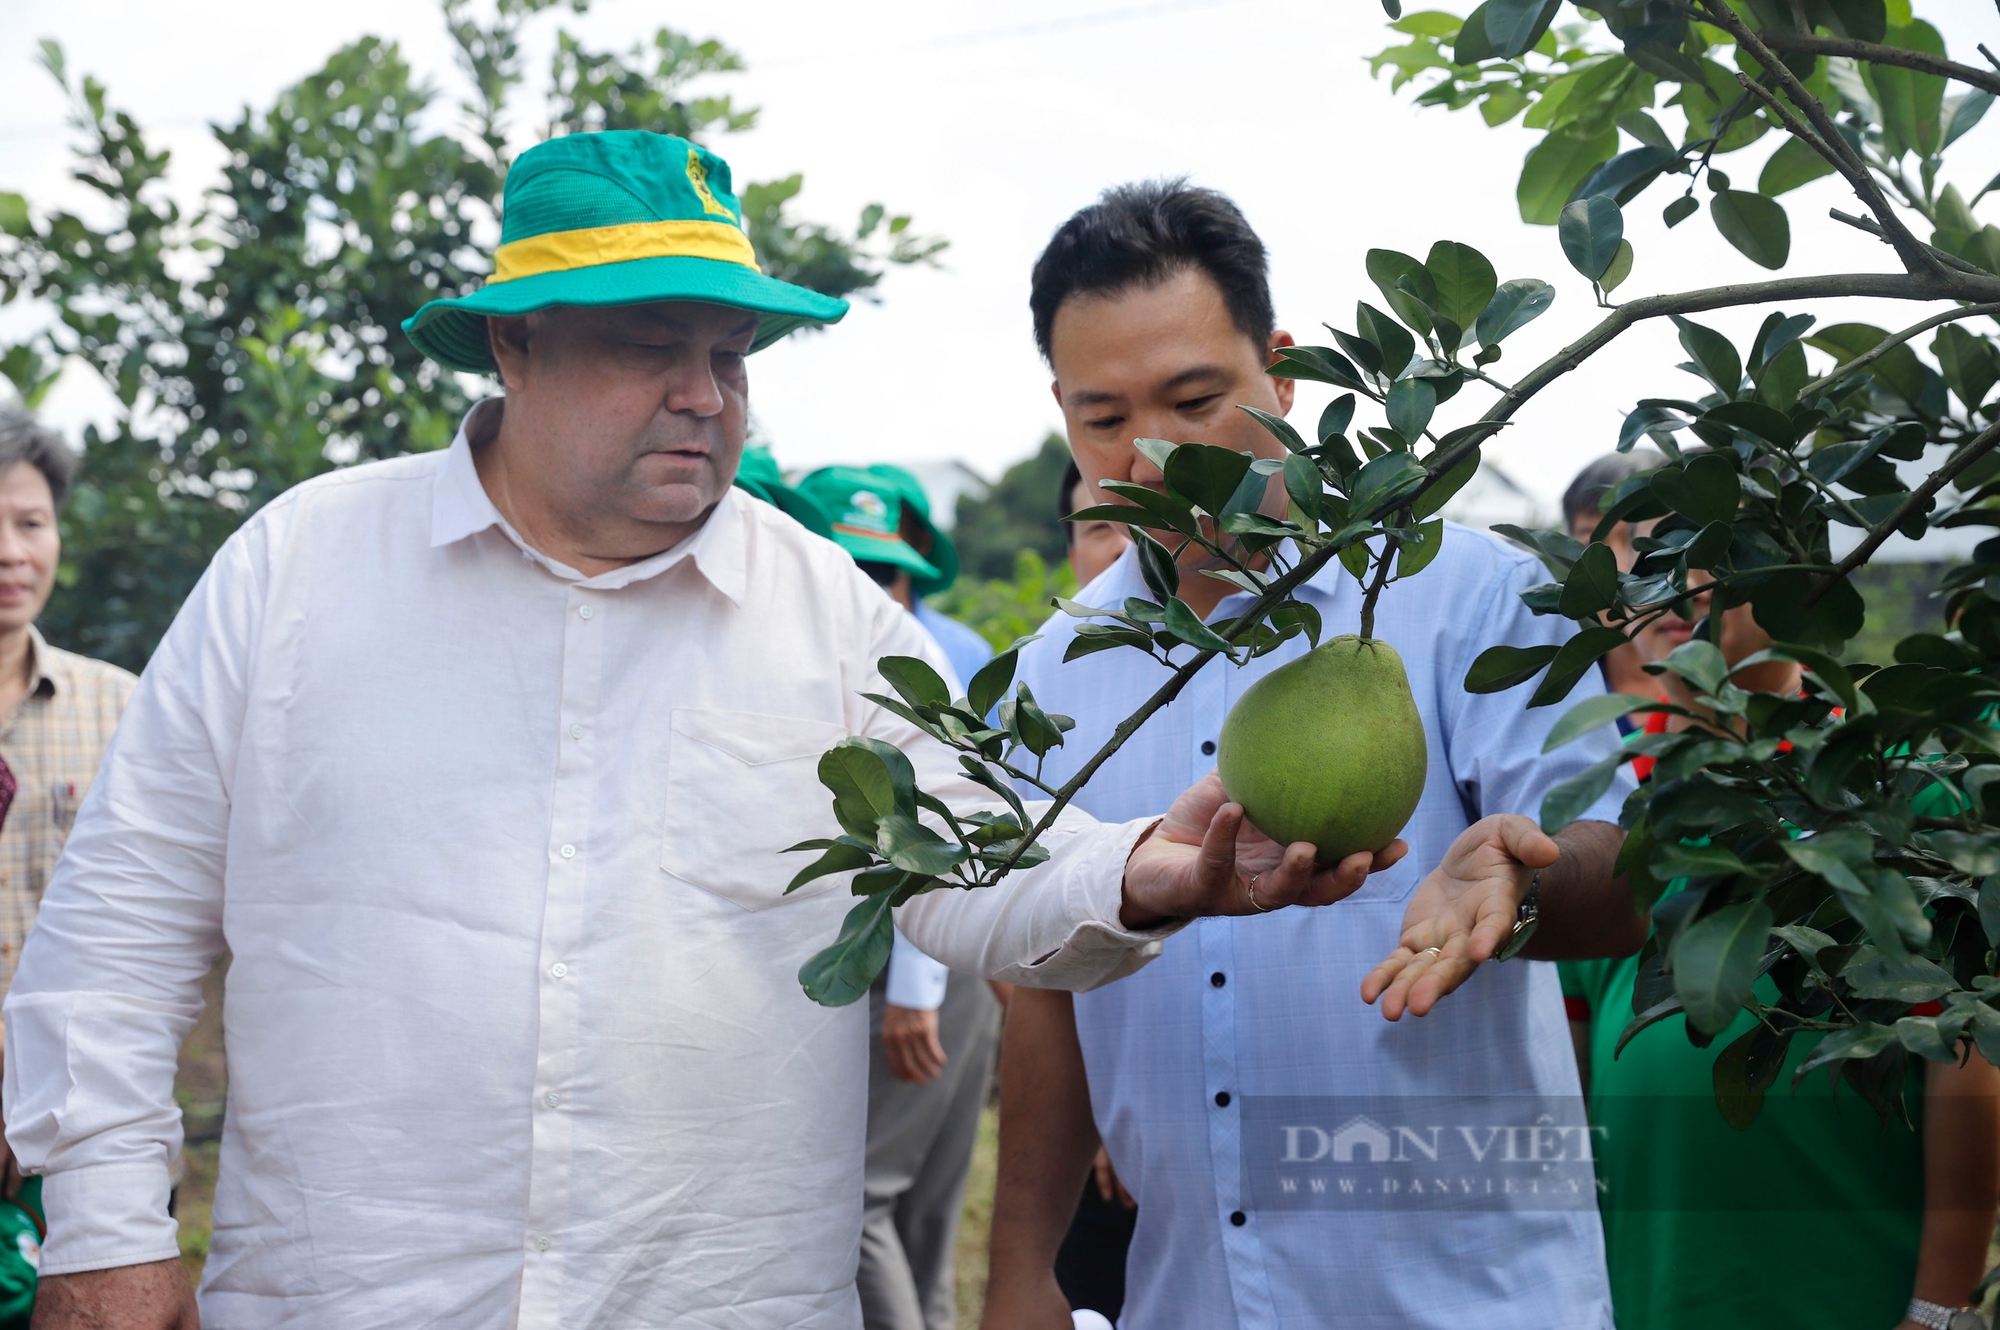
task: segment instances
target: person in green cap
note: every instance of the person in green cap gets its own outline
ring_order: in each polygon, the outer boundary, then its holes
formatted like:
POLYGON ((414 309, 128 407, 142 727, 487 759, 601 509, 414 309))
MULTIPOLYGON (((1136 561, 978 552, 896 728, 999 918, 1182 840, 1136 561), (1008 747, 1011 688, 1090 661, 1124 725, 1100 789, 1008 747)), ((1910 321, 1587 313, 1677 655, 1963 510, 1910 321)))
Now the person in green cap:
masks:
MULTIPOLYGON (((897 932, 888 970, 870 990, 871 1046, 859 1291, 867 1330, 950 1330, 956 1319, 954 1264, 957 1228, 981 1111, 986 1101, 997 1045, 1001 1004, 982 980, 941 966, 897 932)), ((931 523, 928 500, 916 478, 897 466, 877 465, 866 468, 826 467, 803 478, 798 491, 831 516, 832 537, 893 600, 914 615, 949 659, 960 688, 994 653, 979 635, 927 605, 922 598, 943 591, 956 579, 959 562, 949 536, 931 523)))
MULTIPOLYGON (((347 468, 302 484, 259 509, 220 550, 152 658, 76 821, 5 1005, 5 1122, 20 1167, 44 1180, 40 1330, 420 1326, 472 1330, 724 1325, 743 1330, 855 1330, 866 1093, 864 1007, 819 1008, 800 991, 799 966, 837 935, 851 898, 837 876, 786 890, 801 861, 785 847, 840 831, 816 771, 824 751, 851 738, 895 746, 922 788, 968 811, 992 806, 947 751, 874 702, 882 655, 942 657, 838 547, 732 486, 747 433, 749 355, 795 328, 837 321, 846 305, 760 273, 723 160, 678 137, 607 131, 560 137, 521 154, 509 173, 493 278, 415 312, 405 331, 442 368, 499 378, 447 449, 347 468), (166 1198, 182 1130, 172 1091, 176 1050, 201 1011, 200 981, 227 946, 230 1101, 199 1308, 182 1270, 166 1198)), ((931 892, 899 907, 897 922, 930 955, 981 976, 1082 989, 1136 970, 1183 920, 1341 899, 1377 865, 1367 854, 1315 871, 1311 846, 1259 838, 1209 780, 1157 816, 1114 825, 1068 816, 1047 837, 1051 860, 987 890, 931 892)))

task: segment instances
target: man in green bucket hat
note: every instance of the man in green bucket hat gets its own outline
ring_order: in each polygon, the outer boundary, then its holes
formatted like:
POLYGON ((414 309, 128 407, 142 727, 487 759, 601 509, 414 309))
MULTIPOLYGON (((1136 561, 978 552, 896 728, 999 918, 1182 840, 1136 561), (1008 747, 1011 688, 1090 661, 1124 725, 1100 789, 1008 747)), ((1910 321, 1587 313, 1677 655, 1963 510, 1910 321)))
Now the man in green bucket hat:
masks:
MULTIPOLYGON (((496 374, 506 391, 473 407, 449 449, 347 468, 302 484, 261 508, 221 549, 154 654, 72 830, 5 1006, 5 1120, 18 1161, 43 1180, 42 1330, 414 1326, 477 1330, 694 1325, 854 1328, 863 1145, 866 1009, 814 1006, 795 974, 841 927, 848 884, 830 876, 789 892, 793 843, 839 832, 815 770, 824 750, 855 736, 901 748, 922 787, 969 810, 986 802, 945 750, 861 694, 886 691, 877 658, 932 652, 918 629, 833 545, 732 487, 748 424, 747 356, 793 328, 836 321, 846 306, 758 272, 724 161, 675 137, 621 131, 559 138, 524 153, 510 172, 494 277, 476 293, 426 304, 405 327, 447 369, 496 374), (201 1010, 200 982, 227 946, 230 1099, 199 1313, 180 1266, 167 1182, 182 1134, 172 1089, 176 1050, 201 1010)), ((1310 847, 1257 839, 1211 782, 1163 818, 1109 826, 1074 817, 1050 835, 1051 861, 988 891, 930 893, 897 911, 910 938, 958 969, 1043 985, 1090 987, 1138 968, 1174 923, 1203 914, 1264 908, 1334 900, 1361 884, 1369 859, 1314 873, 1310 847)))

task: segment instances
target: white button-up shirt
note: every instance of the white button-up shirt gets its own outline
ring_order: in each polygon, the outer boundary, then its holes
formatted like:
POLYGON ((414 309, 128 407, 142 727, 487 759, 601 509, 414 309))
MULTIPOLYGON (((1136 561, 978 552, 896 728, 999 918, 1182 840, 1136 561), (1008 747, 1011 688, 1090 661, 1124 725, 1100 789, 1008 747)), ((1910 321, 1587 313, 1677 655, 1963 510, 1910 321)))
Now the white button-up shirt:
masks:
MULTIPOLYGON (((1391 1111, 1401 1096, 1560 1096, 1575 1106, 1580 1092, 1554 965, 1534 962, 1486 965, 1428 1016, 1391 1024, 1357 995, 1363 976, 1397 945, 1408 897, 1461 831, 1480 816, 1507 811, 1537 816, 1542 792, 1610 751, 1617 737, 1607 729, 1545 757, 1541 742, 1565 706, 1526 710, 1527 687, 1484 697, 1463 690, 1465 669, 1487 645, 1558 642, 1568 621, 1530 616, 1516 592, 1548 576, 1533 558, 1477 531, 1450 525, 1440 555, 1421 575, 1384 591, 1375 630, 1402 655, 1428 740, 1428 776, 1404 860, 1334 907, 1199 921, 1170 940, 1156 964, 1074 1002, 1095 1118, 1121 1179, 1139 1201, 1121 1325, 1381 1330, 1472 1325, 1501 1330, 1596 1330, 1610 1323, 1600 1224, 1591 1196, 1566 1209, 1440 1211, 1437 1207, 1269 1208, 1245 1193, 1246 1166, 1281 1153, 1282 1139, 1244 1139, 1245 1104, 1378 1097, 1391 1111)), ((1224 716, 1251 683, 1308 648, 1300 638, 1241 669, 1215 660, 1099 770, 1077 803, 1100 818, 1160 813, 1180 790, 1211 769, 1224 716)), ((1044 766, 1051 785, 1066 780, 1168 672, 1130 649, 1061 662, 1077 621, 1058 614, 1021 656, 1021 675, 1044 708, 1078 721, 1044 766)), ((1335 562, 1301 592, 1323 615, 1325 637, 1358 631, 1360 588, 1335 562)), ((1148 595, 1130 551, 1078 597, 1100 607, 1148 595)), ((1620 783, 1585 816, 1613 821, 1630 783, 1620 783)), ((1239 613, 1249 597, 1236 594, 1215 609, 1217 620, 1239 613)), ((1602 691, 1593 670, 1571 700, 1602 691)), ((1331 1124, 1357 1111, 1334 1103, 1331 1124)))
MULTIPOLYGON (((687 542, 640 563, 588 578, 527 548, 487 499, 463 431, 448 451, 351 468, 298 487, 262 509, 220 552, 152 659, 74 830, 6 1006, 6 1123, 22 1165, 47 1177, 45 1275, 176 1256, 166 1179, 182 1133, 172 1093, 177 1048, 199 1011, 198 982, 225 944, 233 955, 224 1020, 232 1080, 201 1311, 208 1327, 857 1327, 867 1005, 822 1009, 800 992, 798 967, 834 937, 852 900, 839 877, 781 894, 807 856, 779 853, 794 841, 837 834, 816 759, 844 735, 875 735, 909 752, 921 786, 965 807, 981 802, 949 752, 866 700, 878 655, 929 651, 921 631, 841 552, 766 505, 732 491, 687 542)), ((954 967, 1032 984, 1084 986, 1135 968, 1156 944, 1116 927, 1123 864, 1139 831, 1075 819, 1053 835, 1053 862, 986 892, 935 892, 898 912, 911 938, 954 967)))

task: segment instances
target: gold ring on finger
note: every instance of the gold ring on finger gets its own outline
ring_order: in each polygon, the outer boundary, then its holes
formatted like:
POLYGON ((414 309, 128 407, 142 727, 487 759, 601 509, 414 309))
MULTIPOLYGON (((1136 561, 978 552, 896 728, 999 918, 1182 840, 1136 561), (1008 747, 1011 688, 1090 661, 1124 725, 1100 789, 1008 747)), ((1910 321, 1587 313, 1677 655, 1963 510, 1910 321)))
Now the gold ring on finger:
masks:
POLYGON ((1432 956, 1433 957, 1441 957, 1442 953, 1442 948, 1434 945, 1423 949, 1417 953, 1418 957, 1432 956))
POLYGON ((1271 908, 1263 905, 1258 899, 1255 892, 1256 883, 1261 879, 1261 874, 1255 874, 1246 881, 1246 894, 1250 903, 1257 912, 1262 913, 1270 912, 1271 908))

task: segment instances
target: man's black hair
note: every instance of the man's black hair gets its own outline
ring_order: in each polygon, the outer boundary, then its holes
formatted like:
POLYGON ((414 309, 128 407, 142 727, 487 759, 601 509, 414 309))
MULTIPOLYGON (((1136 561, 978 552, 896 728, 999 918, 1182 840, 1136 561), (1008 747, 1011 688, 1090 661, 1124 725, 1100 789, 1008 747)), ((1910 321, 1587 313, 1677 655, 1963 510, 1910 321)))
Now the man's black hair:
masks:
POLYGON ((1065 535, 1066 545, 1074 546, 1077 538, 1077 525, 1066 520, 1077 508, 1073 498, 1075 489, 1082 484, 1082 478, 1077 465, 1073 458, 1067 464, 1063 476, 1057 502, 1058 520, 1065 535))
POLYGON ((1562 504, 1565 532, 1573 529, 1581 517, 1589 516, 1593 524, 1601 517, 1603 500, 1624 481, 1644 471, 1651 471, 1666 462, 1663 455, 1649 448, 1641 448, 1628 453, 1611 453, 1594 460, 1575 477, 1563 495, 1562 504))
POLYGON ((1051 359, 1053 322, 1061 304, 1073 295, 1113 293, 1134 286, 1154 285, 1192 267, 1201 270, 1217 284, 1234 324, 1262 350, 1275 327, 1265 246, 1234 203, 1219 192, 1189 185, 1184 178, 1123 185, 1107 190, 1097 202, 1077 212, 1057 230, 1032 269, 1030 303, 1037 346, 1045 360, 1051 359))

